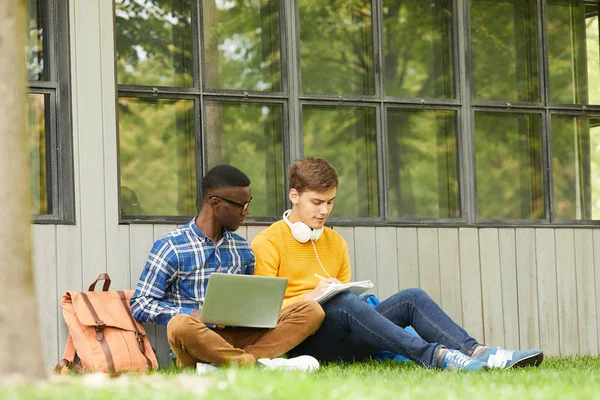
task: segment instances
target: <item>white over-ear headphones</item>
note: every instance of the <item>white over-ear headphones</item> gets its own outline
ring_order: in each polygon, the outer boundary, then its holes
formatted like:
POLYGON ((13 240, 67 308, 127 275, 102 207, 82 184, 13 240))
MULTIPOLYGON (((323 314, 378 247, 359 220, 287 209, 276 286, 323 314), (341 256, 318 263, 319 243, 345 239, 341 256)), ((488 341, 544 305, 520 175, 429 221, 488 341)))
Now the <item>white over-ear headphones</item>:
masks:
POLYGON ((297 240, 302 243, 305 243, 309 241, 314 241, 318 240, 321 236, 323 232, 323 228, 315 229, 310 228, 309 226, 302 222, 291 223, 288 218, 288 217, 292 210, 286 210, 283 214, 283 219, 290 228, 293 236, 297 240))

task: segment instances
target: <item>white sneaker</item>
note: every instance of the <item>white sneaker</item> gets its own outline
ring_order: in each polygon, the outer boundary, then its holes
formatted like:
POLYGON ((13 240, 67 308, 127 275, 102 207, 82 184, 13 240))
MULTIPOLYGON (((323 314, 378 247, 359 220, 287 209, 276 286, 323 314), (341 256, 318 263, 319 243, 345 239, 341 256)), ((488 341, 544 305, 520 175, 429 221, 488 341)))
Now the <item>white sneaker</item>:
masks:
POLYGON ((256 361, 265 368, 270 370, 277 369, 291 370, 310 371, 315 370, 319 368, 319 364, 318 360, 311 356, 305 355, 297 357, 288 359, 282 358, 276 358, 272 359, 264 358, 259 359, 256 361))
POLYGON ((198 362, 196 366, 197 373, 201 375, 202 375, 219 370, 217 369, 219 368, 212 364, 198 362))

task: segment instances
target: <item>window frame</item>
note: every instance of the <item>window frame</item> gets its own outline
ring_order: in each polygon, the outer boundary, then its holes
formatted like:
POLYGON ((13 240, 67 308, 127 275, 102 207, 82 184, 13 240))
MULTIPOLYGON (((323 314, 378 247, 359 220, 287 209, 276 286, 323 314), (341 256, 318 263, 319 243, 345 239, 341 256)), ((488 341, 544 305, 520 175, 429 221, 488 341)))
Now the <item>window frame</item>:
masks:
POLYGON ((52 212, 47 214, 32 214, 32 222, 36 224, 65 224, 72 225, 76 224, 75 208, 72 124, 71 117, 69 26, 68 2, 64 0, 42 0, 44 36, 44 66, 50 68, 47 81, 28 81, 28 94, 45 94, 49 100, 45 105, 47 149, 48 184, 47 193, 52 212))

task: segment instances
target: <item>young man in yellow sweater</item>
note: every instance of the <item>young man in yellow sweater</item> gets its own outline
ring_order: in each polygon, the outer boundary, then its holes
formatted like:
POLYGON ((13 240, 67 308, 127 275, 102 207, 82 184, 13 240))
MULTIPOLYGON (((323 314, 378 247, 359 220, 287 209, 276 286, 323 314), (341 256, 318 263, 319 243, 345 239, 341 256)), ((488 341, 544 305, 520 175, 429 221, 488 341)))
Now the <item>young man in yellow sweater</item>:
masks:
MULTIPOLYGON (((350 361, 368 358, 379 350, 387 350, 405 357, 425 367, 474 371, 493 367, 506 368, 540 364, 543 359, 542 350, 511 351, 481 345, 456 323, 421 289, 415 288, 401 291, 373 307, 353 293, 343 292, 322 305, 327 316, 319 330, 293 350, 292 354, 309 354, 322 361, 339 360, 350 361), (415 336, 405 330, 405 326, 412 326, 421 337, 415 336)), ((352 278, 347 245, 341 235, 324 225, 333 207, 338 185, 337 171, 325 160, 311 157, 298 161, 289 167, 290 200, 293 208, 284 213, 283 218, 255 237, 251 245, 256 257, 255 275, 287 277, 288 282, 283 308, 301 301, 315 300, 333 283, 347 283, 352 278)))

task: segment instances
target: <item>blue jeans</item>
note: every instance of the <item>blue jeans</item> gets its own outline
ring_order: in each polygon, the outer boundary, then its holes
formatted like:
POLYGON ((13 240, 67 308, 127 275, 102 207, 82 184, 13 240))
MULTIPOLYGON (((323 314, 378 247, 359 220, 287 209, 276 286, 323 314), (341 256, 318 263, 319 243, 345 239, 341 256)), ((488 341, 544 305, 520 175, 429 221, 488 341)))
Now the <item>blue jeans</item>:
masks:
POLYGON ((457 324, 421 289, 413 288, 400 291, 375 307, 371 306, 354 294, 345 291, 322 305, 326 316, 321 328, 313 335, 309 337, 291 352, 295 354, 309 354, 322 361, 340 360, 345 361, 361 360, 369 357, 379 350, 387 350, 401 355, 423 366, 432 368, 436 367, 436 356, 440 348, 456 349, 467 355, 471 355, 479 343, 457 324), (416 337, 402 328, 411 325, 421 337, 416 337))

